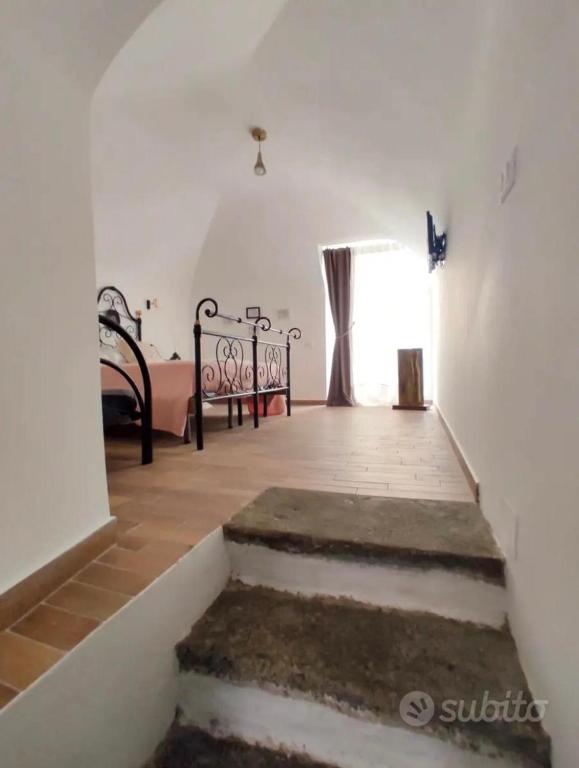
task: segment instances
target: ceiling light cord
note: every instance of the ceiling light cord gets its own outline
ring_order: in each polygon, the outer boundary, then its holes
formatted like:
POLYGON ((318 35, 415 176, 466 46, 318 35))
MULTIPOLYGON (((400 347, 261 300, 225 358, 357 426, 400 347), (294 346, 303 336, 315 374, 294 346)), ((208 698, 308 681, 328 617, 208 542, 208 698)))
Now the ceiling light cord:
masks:
POLYGON ((259 176, 263 176, 268 172, 263 162, 261 151, 261 144, 267 137, 267 133, 264 128, 254 127, 251 131, 252 136, 258 143, 258 152, 255 165, 254 166, 254 173, 259 176))

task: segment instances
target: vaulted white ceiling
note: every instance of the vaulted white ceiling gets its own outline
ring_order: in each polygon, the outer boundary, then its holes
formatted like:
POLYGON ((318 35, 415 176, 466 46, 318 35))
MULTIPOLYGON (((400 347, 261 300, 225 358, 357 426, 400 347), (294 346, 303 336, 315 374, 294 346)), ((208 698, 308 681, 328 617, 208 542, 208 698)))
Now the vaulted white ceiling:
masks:
POLYGON ((92 156, 97 264, 138 264, 140 269, 165 270, 169 264, 193 272, 210 226, 215 227, 219 209, 260 199, 268 216, 279 220, 281 238, 286 227, 299 226, 304 214, 325 224, 311 236, 321 242, 377 237, 393 237, 418 250, 425 250, 424 213, 427 206, 444 215, 445 185, 449 159, 466 103, 476 60, 480 23, 478 5, 470 0, 166 0, 137 31, 111 65, 97 91, 92 114, 92 156), (252 172, 257 147, 247 132, 255 123, 267 128, 269 137, 262 150, 269 174, 259 179, 252 172), (327 221, 340 222, 335 232, 327 229, 327 221))

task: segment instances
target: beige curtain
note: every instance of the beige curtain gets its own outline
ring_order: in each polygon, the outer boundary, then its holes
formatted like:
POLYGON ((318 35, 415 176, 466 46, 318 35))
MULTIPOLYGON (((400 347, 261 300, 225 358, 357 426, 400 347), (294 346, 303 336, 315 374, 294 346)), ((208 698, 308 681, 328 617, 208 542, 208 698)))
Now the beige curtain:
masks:
POLYGON ((350 248, 325 249, 323 254, 330 306, 334 325, 336 338, 333 354, 330 381, 327 402, 327 406, 354 406, 352 379, 351 344, 350 338, 351 322, 352 254, 350 248))

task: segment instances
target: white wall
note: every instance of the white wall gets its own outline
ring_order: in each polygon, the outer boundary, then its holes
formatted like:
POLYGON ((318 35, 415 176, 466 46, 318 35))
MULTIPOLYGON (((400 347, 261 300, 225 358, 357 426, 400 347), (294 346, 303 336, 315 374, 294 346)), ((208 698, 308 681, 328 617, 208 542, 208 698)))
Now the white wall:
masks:
POLYGON ((509 557, 511 620, 524 663, 537 697, 551 699, 548 724, 555 741, 555 767, 574 768, 579 752, 579 701, 576 694, 579 671, 578 543, 579 539, 577 448, 579 441, 579 259, 577 253, 577 194, 579 187, 579 5, 573 0, 545 3, 541 0, 495 0, 484 5, 488 13, 474 98, 461 137, 462 153, 455 158, 456 175, 449 201, 447 266, 439 274, 440 318, 438 392, 440 406, 481 482, 483 507, 509 557), (498 176, 514 144, 519 148, 518 181, 504 205, 498 205, 498 176))
POLYGON ((3 336, 2 371, 0 378, 0 485, 2 492, 0 519, 0 593, 105 523, 109 514, 104 468, 94 304, 95 291, 89 162, 89 101, 100 74, 124 38, 152 6, 154 0, 138 0, 130 9, 114 9, 115 2, 21 0, 0 5, 0 228, 3 246, 0 258, 0 313, 3 336))

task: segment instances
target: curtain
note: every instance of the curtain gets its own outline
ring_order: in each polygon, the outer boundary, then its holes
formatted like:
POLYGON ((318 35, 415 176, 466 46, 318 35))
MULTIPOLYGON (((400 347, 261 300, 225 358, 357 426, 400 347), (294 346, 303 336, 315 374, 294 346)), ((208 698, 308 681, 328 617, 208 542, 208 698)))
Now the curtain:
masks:
POLYGON ((419 347, 423 349, 424 359, 425 398, 431 397, 431 307, 430 284, 426 259, 394 243, 351 248, 354 268, 352 348, 353 364, 353 383, 357 403, 363 405, 387 405, 397 400, 398 392, 397 349, 419 347))
POLYGON ((351 345, 350 339, 351 319, 352 269, 352 254, 350 248, 325 249, 323 253, 328 292, 328 296, 335 332, 335 340, 327 402, 327 406, 354 406, 352 376, 351 345))

